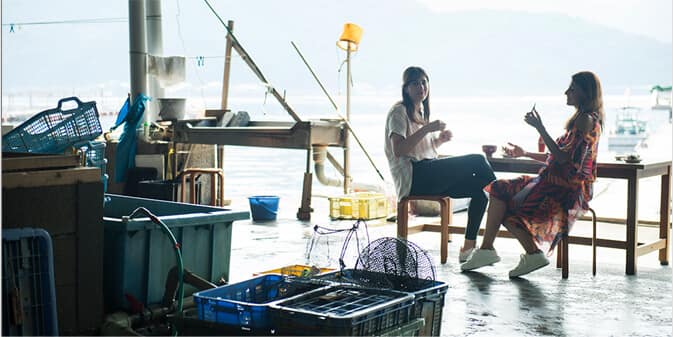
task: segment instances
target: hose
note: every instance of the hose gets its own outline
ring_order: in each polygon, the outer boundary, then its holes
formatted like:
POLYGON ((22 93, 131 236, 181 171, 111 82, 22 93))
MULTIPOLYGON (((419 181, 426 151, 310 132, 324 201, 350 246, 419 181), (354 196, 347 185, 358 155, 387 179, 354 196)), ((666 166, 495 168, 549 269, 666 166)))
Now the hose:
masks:
MULTIPOLYGON (((176 310, 178 313, 182 312, 183 307, 184 289, 184 281, 183 279, 184 267, 180 247, 180 245, 177 241, 174 235, 165 223, 162 222, 159 218, 144 207, 137 207, 128 217, 129 219, 134 217, 137 213, 143 213, 148 216, 150 220, 159 226, 172 242, 174 246, 177 265, 178 280, 179 280, 177 299, 177 306, 176 310)), ((172 335, 177 337, 177 331, 175 328, 172 335)))

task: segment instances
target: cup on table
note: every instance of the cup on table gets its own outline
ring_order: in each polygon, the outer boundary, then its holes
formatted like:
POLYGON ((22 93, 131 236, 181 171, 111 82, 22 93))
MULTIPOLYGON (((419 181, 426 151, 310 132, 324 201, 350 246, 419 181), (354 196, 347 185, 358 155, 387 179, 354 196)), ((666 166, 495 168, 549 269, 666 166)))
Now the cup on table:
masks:
POLYGON ((493 154, 497 149, 497 146, 495 145, 482 145, 482 150, 485 154, 487 158, 491 158, 493 154))

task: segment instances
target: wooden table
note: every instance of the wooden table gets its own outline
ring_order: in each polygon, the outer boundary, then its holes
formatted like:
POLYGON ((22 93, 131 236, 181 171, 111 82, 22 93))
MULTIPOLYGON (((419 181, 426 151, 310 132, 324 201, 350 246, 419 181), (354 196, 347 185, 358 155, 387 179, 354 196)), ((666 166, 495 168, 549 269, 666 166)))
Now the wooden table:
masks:
MULTIPOLYGON (((671 160, 668 161, 646 161, 634 164, 615 161, 598 163, 598 178, 606 178, 623 179, 627 180, 627 212, 626 219, 614 219, 626 224, 626 241, 602 239, 597 239, 597 246, 626 249, 626 274, 631 275, 636 274, 638 256, 650 253, 659 250, 659 260, 662 265, 668 265, 670 229, 670 220, 671 160), (639 223, 637 210, 638 206, 639 180, 646 177, 661 176, 661 194, 660 198, 659 239, 651 242, 638 242, 637 224, 639 223)), ((542 167, 542 163, 533 160, 493 157, 488 159, 495 172, 527 173, 534 174, 542 167)), ((591 245, 591 238, 570 236, 570 243, 578 244, 591 245)))

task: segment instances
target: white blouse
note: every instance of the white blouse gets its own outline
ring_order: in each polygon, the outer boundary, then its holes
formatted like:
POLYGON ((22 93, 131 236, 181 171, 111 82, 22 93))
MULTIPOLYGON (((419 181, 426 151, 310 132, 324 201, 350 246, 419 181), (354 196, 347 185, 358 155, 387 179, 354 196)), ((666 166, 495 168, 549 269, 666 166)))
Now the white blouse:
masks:
POLYGON ((401 102, 397 102, 390 110, 386 120, 384 148, 385 154, 388 160, 389 167, 396 187, 397 194, 399 199, 408 195, 411 189, 412 178, 413 174, 412 169, 412 161, 419 161, 425 159, 432 159, 437 158, 437 151, 434 142, 434 136, 430 134, 423 138, 419 142, 408 155, 397 157, 393 153, 391 137, 393 133, 397 134, 405 138, 419 130, 424 125, 410 120, 407 115, 405 106, 401 102))

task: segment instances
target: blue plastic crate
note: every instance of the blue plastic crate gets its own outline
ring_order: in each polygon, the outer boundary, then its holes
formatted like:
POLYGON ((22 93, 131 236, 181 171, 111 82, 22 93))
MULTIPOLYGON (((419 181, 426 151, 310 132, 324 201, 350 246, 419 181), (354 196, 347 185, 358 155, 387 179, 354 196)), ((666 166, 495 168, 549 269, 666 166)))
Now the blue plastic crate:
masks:
POLYGON ((411 320, 410 315, 410 310, 414 303, 414 296, 408 293, 385 289, 364 288, 350 285, 336 285, 313 291, 271 304, 274 328, 279 335, 315 335, 342 336, 368 336, 377 335, 403 325, 411 320))
POLYGON ((56 108, 43 111, 35 115, 3 136, 2 141, 2 152, 50 153, 62 153, 66 149, 77 144, 94 139, 103 133, 95 101, 87 102, 81 102, 76 96, 60 99, 56 108), (78 105, 74 109, 63 110, 63 103, 73 101, 78 105))
POLYGON ((43 229, 22 228, 18 229, 2 229, 2 261, 3 265, 2 280, 2 297, 3 301, 2 336, 15 336, 58 335, 58 326, 54 280, 53 259, 52 245, 50 235, 43 229))
MULTIPOLYGON (((162 299, 168 272, 176 265, 173 246, 167 235, 147 217, 125 218, 139 207, 144 207, 161 219, 173 233, 180 244, 185 268, 211 282, 219 283, 221 279, 228 280, 231 249, 232 222, 238 220, 249 219, 249 211, 233 211, 223 208, 141 198, 110 194, 106 194, 103 213, 104 233, 104 278, 103 287, 106 310, 131 308, 127 296, 145 305, 160 304, 162 299)), ((186 284, 185 296, 192 294, 196 289, 186 284)))
POLYGON ((425 326, 423 327, 421 335, 434 336, 441 336, 441 325, 443 308, 448 287, 446 283, 441 281, 404 277, 392 274, 386 274, 361 270, 349 269, 344 269, 346 270, 333 272, 318 276, 318 278, 334 282, 358 285, 368 287, 384 288, 411 293, 414 295, 415 301, 412 310, 412 314, 411 318, 421 318, 425 319, 425 326))
POLYGON ((106 173, 107 160, 105 157, 106 142, 102 141, 90 141, 80 147, 80 149, 84 154, 87 167, 96 167, 100 169, 101 175, 101 181, 103 184, 103 189, 104 193, 107 192, 107 186, 109 177, 106 173))
POLYGON ((303 279, 276 274, 267 274, 241 282, 195 293, 193 295, 199 319, 238 327, 245 331, 268 334, 272 329, 269 305, 273 302, 277 301, 326 286, 326 282, 313 282, 303 279))
POLYGON ((81 146, 81 150, 84 152, 87 166, 98 166, 107 164, 107 159, 105 157, 106 141, 90 141, 85 144, 81 146))

